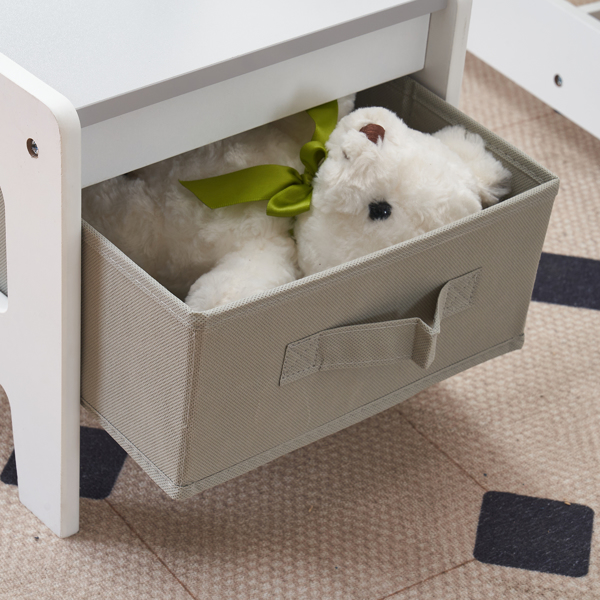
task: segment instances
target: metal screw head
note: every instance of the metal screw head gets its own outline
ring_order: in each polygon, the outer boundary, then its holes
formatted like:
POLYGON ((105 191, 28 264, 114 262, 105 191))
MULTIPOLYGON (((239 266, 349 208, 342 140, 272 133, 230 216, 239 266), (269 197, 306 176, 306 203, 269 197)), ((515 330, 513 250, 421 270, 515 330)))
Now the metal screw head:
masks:
POLYGON ((555 83, 558 87, 561 87, 563 84, 563 80, 561 76, 557 74, 554 79, 555 83))
POLYGON ((39 150, 37 145, 35 141, 31 138, 30 137, 27 141, 27 148, 29 153, 31 157, 36 158, 37 158, 39 154, 39 150))

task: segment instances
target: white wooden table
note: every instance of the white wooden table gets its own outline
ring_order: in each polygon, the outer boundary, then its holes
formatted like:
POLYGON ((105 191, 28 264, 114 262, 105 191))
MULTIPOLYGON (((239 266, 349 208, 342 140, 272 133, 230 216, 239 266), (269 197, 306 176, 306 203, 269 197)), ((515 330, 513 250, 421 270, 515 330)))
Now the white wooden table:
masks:
POLYGON ((458 104, 472 0, 347 0, 343 2, 264 0, 185 1, 178 3, 151 3, 141 0, 107 0, 102 3, 22 0, 0 7, 0 188, 4 198, 5 236, 0 222, 0 246, 6 249, 7 286, 0 295, 0 380, 10 400, 21 502, 62 538, 79 531, 79 431, 81 188, 347 94, 411 73, 450 103, 458 104))

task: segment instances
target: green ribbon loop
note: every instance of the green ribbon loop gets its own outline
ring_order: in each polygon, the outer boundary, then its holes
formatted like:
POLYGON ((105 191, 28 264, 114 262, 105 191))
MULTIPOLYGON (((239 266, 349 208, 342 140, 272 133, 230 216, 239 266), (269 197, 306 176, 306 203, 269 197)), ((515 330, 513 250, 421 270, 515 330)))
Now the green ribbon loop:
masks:
POLYGON ((303 175, 291 167, 280 165, 262 165, 215 177, 192 181, 179 181, 182 185, 192 192, 196 197, 211 209, 254 201, 269 200, 266 213, 271 216, 291 217, 309 210, 312 196, 312 181, 319 167, 328 154, 324 144, 337 124, 338 110, 337 100, 313 108, 307 111, 315 123, 315 130, 311 140, 300 149, 300 158, 305 168, 303 175))

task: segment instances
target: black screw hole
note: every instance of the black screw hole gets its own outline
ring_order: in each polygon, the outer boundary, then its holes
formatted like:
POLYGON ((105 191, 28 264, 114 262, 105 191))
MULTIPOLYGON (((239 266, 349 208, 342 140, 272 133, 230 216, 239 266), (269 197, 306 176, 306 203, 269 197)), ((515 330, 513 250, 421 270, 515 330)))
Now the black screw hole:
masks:
POLYGON ((27 148, 30 155, 30 156, 34 158, 38 158, 39 152, 38 146, 37 145, 35 141, 31 138, 30 137, 27 141, 27 148))

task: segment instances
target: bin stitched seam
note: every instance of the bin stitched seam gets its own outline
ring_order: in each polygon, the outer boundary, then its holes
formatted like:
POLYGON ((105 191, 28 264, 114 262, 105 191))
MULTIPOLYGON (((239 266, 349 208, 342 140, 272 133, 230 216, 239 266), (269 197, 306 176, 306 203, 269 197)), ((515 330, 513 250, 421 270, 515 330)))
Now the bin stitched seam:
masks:
MULTIPOLYGON (((184 465, 189 453, 189 434, 190 424, 193 417, 195 404, 193 401, 195 385, 196 380, 200 372, 199 365, 197 369, 196 360, 202 355, 203 335, 203 330, 200 328, 194 328, 193 339, 193 344, 191 360, 191 375, 187 378, 190 379, 185 400, 185 416, 184 429, 181 452, 182 456, 181 464, 184 465), (199 352, 196 351, 197 346, 199 346, 199 352)), ((183 477, 183 472, 180 472, 178 464, 178 473, 183 477)))
POLYGON ((471 307, 474 303, 474 297, 475 293, 478 288, 481 275, 483 271, 482 267, 470 272, 471 278, 475 280, 472 286, 467 305, 459 308, 455 311, 450 314, 446 315, 442 315, 442 319, 446 317, 450 317, 463 311, 471 307))
MULTIPOLYGON (((299 370, 292 370, 289 365, 287 371, 291 370, 291 373, 285 373, 286 369, 287 355, 287 348, 286 351, 282 371, 281 381, 285 381, 291 379, 295 380, 304 374, 316 370, 320 369, 317 367, 319 344, 321 333, 316 334, 317 338, 314 350, 314 356, 311 364, 303 369, 299 370)), ((312 343, 310 339, 315 337, 314 335, 307 338, 294 342, 288 346, 295 351, 296 347, 312 343)))
MULTIPOLYGON (((409 319, 408 319, 403 323, 399 323, 396 321, 401 321, 400 319, 389 323, 382 323, 364 324, 363 330, 370 331, 382 329, 395 328, 413 325, 422 320, 420 317, 414 317, 409 319)), ((333 330, 325 330, 319 334, 323 337, 332 337, 336 335, 342 335, 346 333, 346 331, 333 330)), ((346 327, 353 327, 351 324, 346 327)))
POLYGON ((347 365, 354 366, 379 365, 393 362, 400 359, 409 359, 412 357, 412 353, 408 354, 399 354, 389 358, 385 359, 377 359, 362 361, 339 362, 333 363, 328 363, 323 365, 319 370, 333 370, 334 367, 347 365))
POLYGON ((196 367, 196 359, 202 355, 203 335, 203 331, 200 329, 195 329, 193 337, 193 346, 191 356, 191 384, 187 386, 188 390, 186 397, 185 428, 189 428, 192 411, 192 396, 194 385, 194 374, 200 371, 200 369, 196 367), (196 351, 198 344, 200 347, 199 352, 196 351))

